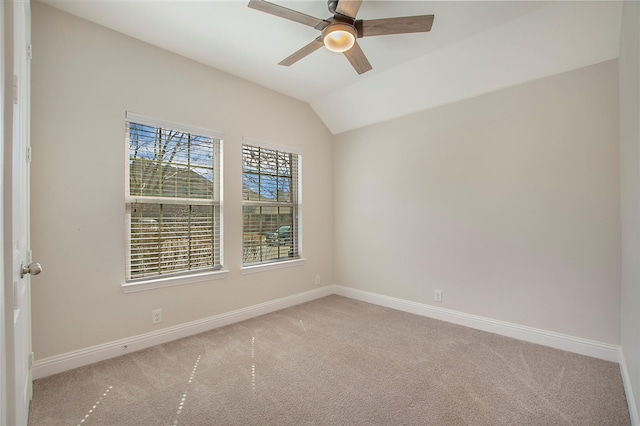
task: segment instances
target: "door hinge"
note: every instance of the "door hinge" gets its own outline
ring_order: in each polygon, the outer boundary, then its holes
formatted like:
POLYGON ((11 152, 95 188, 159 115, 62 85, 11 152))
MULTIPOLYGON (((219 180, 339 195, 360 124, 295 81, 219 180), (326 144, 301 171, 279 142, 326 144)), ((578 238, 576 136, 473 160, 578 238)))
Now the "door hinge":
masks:
POLYGON ((32 44, 28 43, 26 47, 26 52, 27 60, 32 60, 33 54, 33 49, 32 44))
POLYGON ((28 363, 29 369, 31 369, 33 368, 34 360, 34 354, 32 351, 28 356, 28 363))
POLYGON ((26 149, 26 158, 27 162, 31 162, 32 160, 32 150, 31 146, 28 146, 26 149))
POLYGON ((17 281, 13 281, 13 296, 14 310, 18 310, 20 307, 19 287, 17 281))
POLYGON ((18 104, 18 76, 16 75, 14 75, 13 88, 13 102, 14 104, 18 104))

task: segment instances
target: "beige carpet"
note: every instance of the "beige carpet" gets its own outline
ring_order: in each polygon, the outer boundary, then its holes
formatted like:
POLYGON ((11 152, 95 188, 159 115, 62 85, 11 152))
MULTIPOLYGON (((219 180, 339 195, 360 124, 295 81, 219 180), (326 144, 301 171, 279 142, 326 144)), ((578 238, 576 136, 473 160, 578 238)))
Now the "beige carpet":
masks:
POLYGON ((336 296, 328 297, 205 333, 35 381, 30 414, 31 425, 466 425, 630 425, 630 421, 618 364, 553 349, 336 296))

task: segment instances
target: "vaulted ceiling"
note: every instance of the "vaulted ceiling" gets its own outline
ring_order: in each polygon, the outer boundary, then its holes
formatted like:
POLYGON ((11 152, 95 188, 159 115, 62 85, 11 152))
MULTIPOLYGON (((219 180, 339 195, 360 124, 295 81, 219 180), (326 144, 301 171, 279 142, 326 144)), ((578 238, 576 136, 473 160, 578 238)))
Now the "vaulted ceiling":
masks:
MULTIPOLYGON (((143 41, 309 103, 332 133, 338 133, 562 72, 586 66, 618 57, 622 2, 599 1, 392 1, 364 0, 358 15, 358 19, 366 19, 435 14, 432 32, 362 38, 358 41, 374 69, 359 76, 343 55, 322 48, 288 68, 276 64, 317 37, 320 33, 313 28, 248 8, 248 0, 215 1, 198 1, 40 0, 52 6, 143 41)), ((326 1, 290 1, 274 0, 271 2, 320 18, 330 17, 326 1)))

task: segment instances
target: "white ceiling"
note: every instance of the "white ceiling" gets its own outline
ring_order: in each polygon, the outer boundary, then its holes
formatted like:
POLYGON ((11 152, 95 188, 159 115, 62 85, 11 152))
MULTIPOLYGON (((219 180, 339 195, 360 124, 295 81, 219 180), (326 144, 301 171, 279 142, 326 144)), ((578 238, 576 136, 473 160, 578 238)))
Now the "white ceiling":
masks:
MULTIPOLYGON (((374 68, 359 77, 344 56, 321 49, 290 67, 278 66, 278 62, 308 43, 320 34, 315 29, 249 8, 247 0, 214 1, 100 0, 40 0, 50 5, 117 31, 309 103, 332 133, 339 133, 429 108, 554 74, 612 59, 618 57, 622 3, 612 1, 552 1, 391 1, 365 0, 358 14, 359 19, 435 14, 431 33, 368 37, 358 41, 374 68)), ((320 18, 330 17, 325 0, 293 1, 272 0, 272 2, 320 18)))

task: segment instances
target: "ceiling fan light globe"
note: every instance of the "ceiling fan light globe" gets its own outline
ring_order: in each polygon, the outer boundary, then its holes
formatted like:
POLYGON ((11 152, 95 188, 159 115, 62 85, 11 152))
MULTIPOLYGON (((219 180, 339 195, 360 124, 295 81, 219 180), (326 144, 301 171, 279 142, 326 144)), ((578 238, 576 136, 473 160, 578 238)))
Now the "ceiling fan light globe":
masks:
POLYGON ((330 51, 341 53, 351 49, 355 43, 356 36, 356 32, 353 26, 345 24, 332 24, 324 30, 322 35, 324 44, 330 51))

